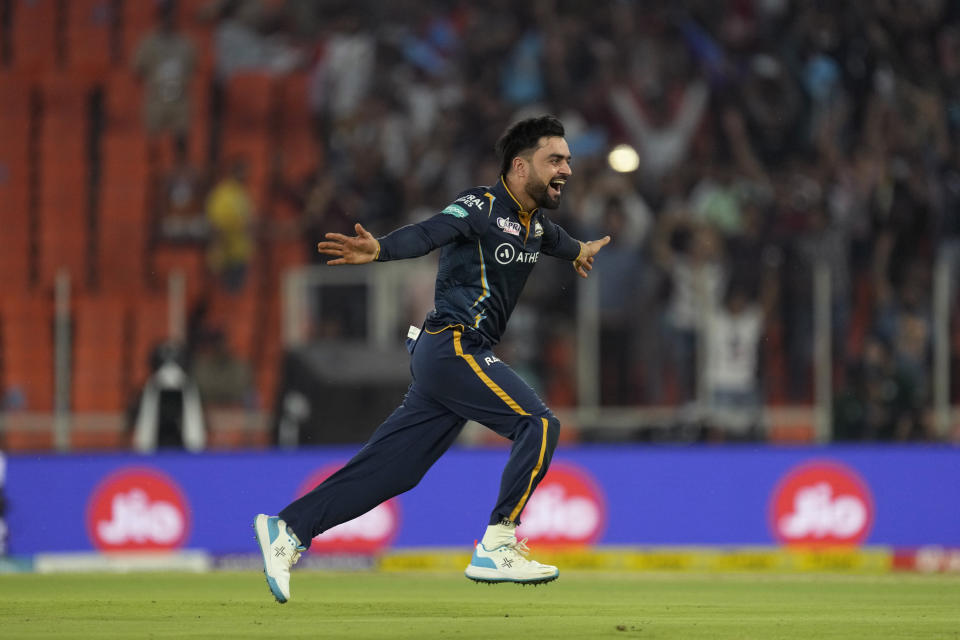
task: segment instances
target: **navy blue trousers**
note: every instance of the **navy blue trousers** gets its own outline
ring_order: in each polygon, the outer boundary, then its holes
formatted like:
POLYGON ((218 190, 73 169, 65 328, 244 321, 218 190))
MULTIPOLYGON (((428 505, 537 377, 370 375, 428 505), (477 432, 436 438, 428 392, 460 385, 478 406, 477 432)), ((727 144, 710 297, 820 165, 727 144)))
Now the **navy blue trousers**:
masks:
POLYGON ((363 514, 391 497, 412 489, 455 440, 467 420, 477 421, 513 442, 510 457, 503 472, 498 499, 488 521, 493 525, 506 518, 519 523, 524 506, 547 470, 559 437, 559 422, 531 388, 477 336, 456 326, 431 333, 425 329, 413 346, 411 358, 412 382, 402 404, 379 426, 370 439, 346 465, 279 513, 307 547, 314 536, 363 514))

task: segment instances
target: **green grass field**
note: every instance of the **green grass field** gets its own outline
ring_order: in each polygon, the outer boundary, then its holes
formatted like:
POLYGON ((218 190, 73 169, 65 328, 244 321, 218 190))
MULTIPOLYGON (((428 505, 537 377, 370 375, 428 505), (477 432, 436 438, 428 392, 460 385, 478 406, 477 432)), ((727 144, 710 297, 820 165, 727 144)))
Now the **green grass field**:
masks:
POLYGON ((292 602, 282 606, 274 603, 260 573, 246 572, 122 574, 0 575, 0 638, 161 638, 165 637, 376 638, 741 638, 756 639, 798 638, 960 638, 960 577, 896 574, 870 575, 627 573, 566 572, 557 582, 538 587, 476 585, 457 575, 428 573, 304 572, 294 573, 292 602))

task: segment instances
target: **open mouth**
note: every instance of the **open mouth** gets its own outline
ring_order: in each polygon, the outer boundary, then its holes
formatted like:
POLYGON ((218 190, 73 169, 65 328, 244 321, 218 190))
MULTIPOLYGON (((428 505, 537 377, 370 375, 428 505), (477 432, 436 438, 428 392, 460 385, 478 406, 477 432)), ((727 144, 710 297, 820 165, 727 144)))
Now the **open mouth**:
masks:
POLYGON ((557 178, 549 182, 548 189, 551 196, 555 197, 559 197, 566 183, 566 179, 562 178, 557 178))

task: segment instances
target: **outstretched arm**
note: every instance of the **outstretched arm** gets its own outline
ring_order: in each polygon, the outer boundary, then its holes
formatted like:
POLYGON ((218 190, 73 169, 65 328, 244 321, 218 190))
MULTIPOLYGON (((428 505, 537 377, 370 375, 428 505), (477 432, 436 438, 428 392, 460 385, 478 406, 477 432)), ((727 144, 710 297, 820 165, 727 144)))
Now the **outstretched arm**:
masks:
POLYGON ((611 241, 610 236, 605 236, 600 239, 586 242, 580 241, 581 249, 580 254, 573 262, 574 269, 583 279, 588 277, 588 271, 592 270, 594 257, 600 250, 603 247, 611 241))
POLYGON ((355 264, 364 264, 374 261, 378 256, 380 249, 379 241, 358 223, 354 224, 357 236, 351 237, 338 233, 325 233, 326 241, 318 242, 317 247, 318 252, 335 256, 335 259, 327 261, 328 265, 355 264))

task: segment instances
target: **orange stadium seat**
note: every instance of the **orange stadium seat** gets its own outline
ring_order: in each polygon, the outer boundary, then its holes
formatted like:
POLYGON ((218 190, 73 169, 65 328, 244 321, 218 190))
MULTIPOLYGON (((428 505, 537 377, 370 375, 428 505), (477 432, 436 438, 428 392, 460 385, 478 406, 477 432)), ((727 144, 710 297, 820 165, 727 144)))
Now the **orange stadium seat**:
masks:
POLYGON ((105 89, 106 130, 113 132, 120 131, 143 131, 143 119, 142 108, 143 86, 131 71, 120 69, 107 75, 104 83, 105 89))
POLYGON ((46 73, 39 78, 39 87, 42 93, 44 119, 52 119, 59 122, 74 122, 86 118, 89 95, 92 84, 92 79, 72 73, 46 73))
POLYGON ((39 133, 38 274, 41 286, 51 285, 58 270, 62 267, 68 268, 75 286, 85 282, 87 261, 88 218, 87 199, 89 193, 86 148, 87 124, 84 117, 86 83, 64 75, 58 74, 43 77, 42 84, 44 109, 39 133))
POLYGON ((67 59, 68 67, 73 71, 100 77, 110 69, 113 59, 111 48, 113 40, 112 33, 116 23, 115 4, 109 0, 70 0, 66 5, 66 29, 67 59))
POLYGON ((27 287, 30 244, 29 191, 31 169, 30 160, 29 126, 30 122, 28 87, 26 79, 8 74, 0 74, 0 95, 4 96, 4 104, 0 113, 0 172, 0 227, 3 231, 4 249, 0 253, 0 274, 5 288, 21 290, 27 287))
POLYGON ((197 301, 202 291, 206 288, 207 274, 205 255, 202 248, 194 246, 160 246, 151 251, 148 262, 148 276, 157 289, 166 292, 170 274, 178 271, 183 274, 186 282, 186 292, 188 308, 197 301))
POLYGON ((52 299, 48 296, 26 295, 5 298, 0 303, 0 361, 2 365, 2 375, 6 390, 19 389, 23 394, 25 410, 32 411, 50 411, 53 407, 53 310, 52 299))
POLYGON ((140 388, 150 375, 149 360, 154 347, 169 337, 168 305, 165 294, 142 295, 133 300, 131 306, 133 322, 133 346, 131 358, 131 374, 132 392, 140 388))
POLYGON ((116 412, 122 409, 126 400, 125 383, 128 365, 125 323, 125 306, 119 298, 79 296, 75 301, 75 322, 73 334, 72 408, 76 411, 116 412))
POLYGON ((149 234, 148 197, 149 190, 146 164, 142 157, 138 162, 131 160, 143 150, 136 143, 131 147, 118 144, 105 145, 105 161, 100 190, 96 259, 100 285, 107 291, 135 292, 146 286, 147 242, 149 234), (124 157, 131 158, 126 165, 121 162, 124 157))
POLYGON ((272 75, 252 72, 242 72, 234 75, 227 81, 226 96, 225 130, 230 131, 248 131, 270 127, 277 90, 277 83, 272 75))
POLYGON ((60 3, 56 0, 14 0, 11 4, 11 36, 14 68, 21 71, 36 73, 55 69, 58 65, 59 52, 62 51, 57 32, 59 23, 58 18, 60 3))
POLYGON ((304 133, 310 130, 312 119, 309 100, 311 78, 309 73, 303 72, 295 72, 282 77, 277 81, 280 85, 278 94, 280 99, 280 123, 281 127, 304 133))
POLYGON ((231 352, 241 358, 249 361, 253 351, 258 310, 256 286, 253 276, 255 269, 251 268, 248 281, 242 292, 235 294, 227 293, 215 288, 208 296, 209 303, 208 322, 211 326, 219 328, 225 332, 231 352))
POLYGON ((279 129, 279 152, 283 160, 284 178, 289 181, 301 180, 305 175, 314 170, 323 163, 322 151, 316 141, 309 104, 309 90, 310 76, 305 73, 294 73, 283 78, 279 94, 280 98, 279 129))
POLYGON ((188 150, 189 158, 195 167, 205 167, 208 162, 210 142, 210 100, 211 88, 210 81, 211 75, 209 71, 198 70, 190 82, 190 130, 188 144, 188 150))
POLYGON ((153 29, 156 23, 156 4, 152 2, 145 2, 141 0, 123 0, 120 9, 119 21, 122 26, 121 40, 122 46, 122 59, 121 66, 130 69, 133 61, 136 49, 143 37, 153 29))

